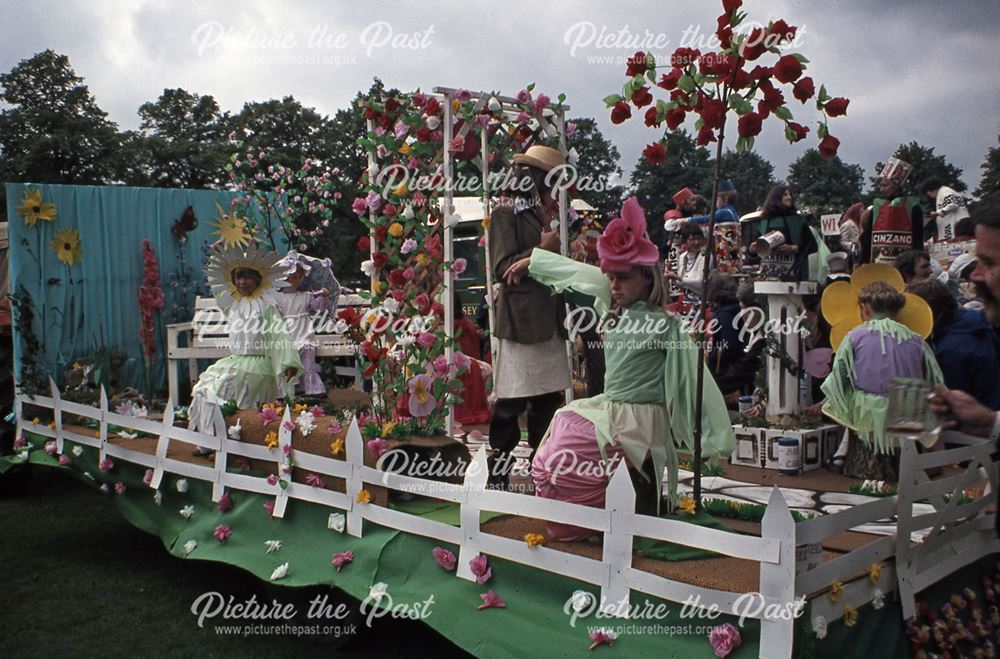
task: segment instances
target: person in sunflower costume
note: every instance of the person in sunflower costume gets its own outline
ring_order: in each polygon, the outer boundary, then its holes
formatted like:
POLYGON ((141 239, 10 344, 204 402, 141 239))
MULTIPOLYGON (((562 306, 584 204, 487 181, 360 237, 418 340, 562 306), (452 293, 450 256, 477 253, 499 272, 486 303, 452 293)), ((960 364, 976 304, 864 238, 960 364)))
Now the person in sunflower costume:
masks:
POLYGON ((833 321, 832 341, 837 351, 831 372, 821 387, 825 399, 822 406, 823 413, 857 433, 860 441, 844 440, 832 460, 832 468, 852 477, 898 481, 898 440, 886 433, 889 384, 896 377, 923 379, 935 384, 943 383, 942 373, 931 348, 923 339, 929 334, 932 321, 929 309, 924 301, 902 292, 902 280, 884 276, 881 271, 896 272, 887 266, 868 265, 854 273, 854 284, 859 319, 847 318, 844 309, 835 309, 839 291, 848 296, 852 285, 841 281, 824 291, 823 314, 833 321))
MULTIPOLYGON (((276 287, 283 278, 278 256, 252 245, 246 251, 231 248, 212 254, 208 270, 208 281, 219 306, 228 318, 231 355, 219 360, 202 374, 192 391, 192 400, 189 412, 189 429, 212 434, 215 410, 233 399, 240 409, 250 408, 279 397, 292 397, 294 386, 303 370, 303 364, 275 304, 276 287)), ((202 456, 211 452, 200 446, 194 453, 202 456)))

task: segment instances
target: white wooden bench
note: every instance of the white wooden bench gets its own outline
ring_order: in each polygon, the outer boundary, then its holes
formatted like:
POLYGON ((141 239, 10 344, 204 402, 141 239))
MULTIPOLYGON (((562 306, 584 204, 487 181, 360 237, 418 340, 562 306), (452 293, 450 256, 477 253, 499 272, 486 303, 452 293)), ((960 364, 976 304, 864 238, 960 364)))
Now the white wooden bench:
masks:
MULTIPOLYGON (((228 321, 212 297, 197 297, 193 319, 188 322, 167 325, 168 393, 175 404, 182 404, 178 399, 179 392, 178 367, 183 361, 187 361, 189 381, 192 387, 197 381, 199 374, 197 359, 215 360, 229 355, 228 321), (181 336, 186 337, 185 346, 181 345, 181 336)), ((356 358, 357 346, 344 334, 335 332, 336 318, 329 318, 316 331, 317 348, 315 357, 356 358)), ((354 378, 356 388, 362 389, 362 377, 359 369, 353 364, 336 365, 336 374, 354 378)), ((367 306, 367 302, 356 294, 342 294, 338 301, 338 310, 350 306, 367 306)))

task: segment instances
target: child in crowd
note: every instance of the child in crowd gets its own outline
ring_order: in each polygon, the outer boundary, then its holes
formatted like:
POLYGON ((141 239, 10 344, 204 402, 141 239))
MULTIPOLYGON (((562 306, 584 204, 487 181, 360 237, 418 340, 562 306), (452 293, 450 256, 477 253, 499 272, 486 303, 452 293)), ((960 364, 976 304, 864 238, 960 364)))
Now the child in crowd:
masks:
MULTIPOLYGON (((532 463, 532 475, 538 496, 603 507, 610 475, 620 460, 626 459, 638 488, 637 507, 644 512, 657 510, 663 473, 667 468, 670 500, 676 502, 678 447, 692 448, 696 381, 698 367, 697 348, 677 317, 664 311, 668 301, 657 247, 647 238, 645 215, 634 197, 624 204, 621 217, 612 221, 598 242, 600 269, 539 249, 510 266, 504 276, 514 281, 527 276, 560 292, 567 292, 579 304, 589 303, 604 323, 606 369, 604 394, 574 401, 557 412, 532 463)), ((703 454, 707 457, 729 456, 736 444, 722 396, 707 371, 704 375, 703 454)), ((567 541, 585 538, 594 532, 563 524, 549 523, 548 538, 567 541)))
POLYGON ((325 395, 326 389, 317 371, 315 354, 317 346, 312 314, 325 308, 331 292, 325 288, 314 291, 303 290, 303 282, 313 267, 306 259, 293 250, 279 262, 279 266, 286 275, 286 286, 277 294, 276 307, 284 319, 286 328, 303 364, 304 370, 296 389, 307 396, 325 395))

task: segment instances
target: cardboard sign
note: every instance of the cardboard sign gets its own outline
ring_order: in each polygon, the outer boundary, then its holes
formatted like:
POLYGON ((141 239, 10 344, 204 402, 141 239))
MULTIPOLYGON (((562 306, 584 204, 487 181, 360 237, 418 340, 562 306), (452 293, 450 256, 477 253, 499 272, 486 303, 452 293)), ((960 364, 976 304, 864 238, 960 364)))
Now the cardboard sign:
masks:
POLYGON ((825 236, 840 236, 839 224, 840 214, 828 214, 820 216, 822 234, 825 236))

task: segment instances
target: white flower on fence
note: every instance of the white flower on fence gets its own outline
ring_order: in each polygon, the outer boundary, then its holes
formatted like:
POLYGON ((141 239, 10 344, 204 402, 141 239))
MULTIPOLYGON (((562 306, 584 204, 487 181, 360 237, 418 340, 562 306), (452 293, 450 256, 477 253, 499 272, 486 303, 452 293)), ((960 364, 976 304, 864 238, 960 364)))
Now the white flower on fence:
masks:
POLYGON ((315 418, 313 414, 307 411, 304 411, 297 417, 296 422, 302 435, 308 437, 315 428, 315 418))
POLYGON ((235 425, 228 427, 227 432, 228 437, 233 440, 239 441, 241 438, 241 433, 242 429, 241 424, 241 420, 237 418, 237 421, 235 425))

